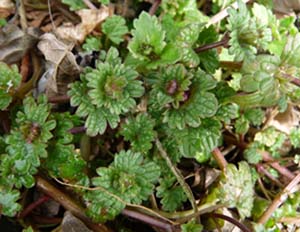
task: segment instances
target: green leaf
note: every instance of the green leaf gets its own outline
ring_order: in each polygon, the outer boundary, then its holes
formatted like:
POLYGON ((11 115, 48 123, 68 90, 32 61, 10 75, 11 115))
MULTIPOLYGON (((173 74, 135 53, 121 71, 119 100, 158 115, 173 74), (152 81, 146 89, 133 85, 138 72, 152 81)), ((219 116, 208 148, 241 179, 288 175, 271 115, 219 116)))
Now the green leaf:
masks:
POLYGON ((227 124, 229 124, 232 119, 236 119, 239 115, 239 108, 237 104, 232 103, 232 104, 221 105, 218 110, 216 114, 216 116, 219 120, 223 121, 227 124))
POLYGON ((12 97, 16 90, 19 86, 21 83, 21 76, 18 71, 18 69, 16 65, 14 65, 10 67, 4 63, 0 61, 0 110, 3 110, 7 108, 11 102, 12 101, 12 97))
POLYGON ((123 135, 126 141, 130 141, 133 152, 134 151, 145 153, 151 149, 152 147, 152 143, 154 140, 156 134, 154 130, 155 122, 146 114, 140 114, 133 118, 128 118, 128 119, 121 129, 121 135, 123 135))
POLYGON ((245 110, 244 114, 246 119, 248 119, 250 123, 254 125, 254 126, 258 126, 261 125, 265 116, 265 115, 264 111, 258 108, 256 109, 249 109, 245 110))
MULTIPOLYGON (((217 68, 219 67, 219 63, 218 54, 216 49, 210 49, 210 50, 203 52, 198 53, 198 56, 200 60, 200 66, 206 71, 210 73, 214 73, 217 68)), ((209 26, 211 27, 203 28, 203 29, 199 34, 197 42, 197 46, 199 47, 208 44, 215 42, 218 40, 218 35, 216 31, 213 26, 209 26)))
POLYGON ((300 128, 293 128, 290 133, 290 140, 293 147, 298 148, 300 147, 300 128))
POLYGON ((84 44, 82 46, 83 49, 88 52, 99 51, 100 51, 100 50, 102 46, 102 44, 100 38, 92 36, 88 36, 85 40, 84 44))
POLYGON ((100 221, 112 220, 117 215, 118 215, 125 206, 124 202, 138 204, 147 199, 152 192, 154 187, 154 183, 157 181, 160 174, 160 169, 155 163, 144 160, 140 153, 134 153, 130 151, 121 151, 120 153, 115 155, 114 162, 107 167, 101 167, 97 169, 97 173, 99 176, 92 179, 93 186, 104 188, 99 190, 89 192, 84 196, 86 201, 88 201, 88 206, 90 214, 92 217, 100 221))
POLYGON ((195 128, 190 128, 182 130, 171 131, 171 136, 174 137, 179 147, 180 151, 184 157, 191 158, 191 157, 196 158, 201 153, 205 155, 206 157, 210 158, 210 154, 213 149, 218 146, 221 136, 221 125, 219 121, 212 119, 204 119, 199 127, 195 128))
POLYGON ((187 223, 181 225, 182 232, 201 232, 203 230, 203 226, 201 224, 197 224, 194 220, 192 220, 187 223))
POLYGON ((262 156, 259 150, 261 150, 264 148, 257 142, 252 142, 250 145, 249 144, 245 150, 243 155, 246 160, 251 164, 255 164, 259 163, 262 159, 262 156))
POLYGON ((72 11, 76 11, 82 9, 87 8, 83 1, 81 0, 62 0, 62 4, 63 3, 69 6, 70 10, 72 11))
POLYGON ((243 114, 242 116, 241 116, 236 120, 235 125, 235 129, 236 133, 241 134, 246 134, 248 132, 249 128, 249 122, 245 117, 243 114))
POLYGON ((124 40, 123 37, 128 31, 128 28, 127 28, 125 19, 123 17, 115 15, 113 15, 105 20, 105 22, 101 25, 103 33, 106 34, 106 35, 113 43, 118 44, 122 42, 124 40))
POLYGON ((172 212, 176 211, 187 199, 186 195, 183 190, 181 186, 176 186, 176 177, 175 179, 172 175, 170 176, 165 176, 165 178, 160 180, 160 185, 156 188, 157 192, 157 197, 161 198, 161 202, 163 209, 167 211, 172 212))
POLYGON ((20 192, 16 190, 11 190, 4 188, 0 183, 0 214, 11 217, 15 216, 17 212, 21 209, 21 205, 18 203, 16 202, 19 200, 20 196, 20 192))
POLYGON ((222 176, 220 183, 221 201, 229 207, 231 208, 235 207, 238 211, 241 218, 243 219, 250 216, 253 205, 254 195, 254 184, 252 179, 250 167, 247 163, 243 161, 244 162, 240 162, 237 169, 235 165, 231 164, 228 164, 225 171, 222 176))

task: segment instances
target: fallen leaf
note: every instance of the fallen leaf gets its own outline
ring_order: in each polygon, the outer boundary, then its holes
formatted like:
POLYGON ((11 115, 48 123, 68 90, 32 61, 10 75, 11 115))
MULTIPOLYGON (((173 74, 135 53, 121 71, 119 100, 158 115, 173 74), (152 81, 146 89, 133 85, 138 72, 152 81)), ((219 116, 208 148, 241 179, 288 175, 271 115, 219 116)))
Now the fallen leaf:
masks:
POLYGON ((13 24, 8 24, 4 27, 0 29, 0 61, 3 61, 10 64, 13 63, 18 62, 26 53, 30 48, 34 47, 38 40, 40 33, 38 29, 34 28, 27 28, 25 32, 20 29, 20 28, 13 24))
POLYGON ((15 9, 14 3, 10 0, 1 0, 0 3, 0 18, 5 18, 11 14, 14 13, 15 9))
POLYGON ((291 15, 295 15, 295 11, 296 12, 300 10, 300 0, 274 0, 273 2, 274 6, 273 9, 277 16, 281 17, 286 15, 290 16, 291 15))
POLYGON ((38 84, 38 93, 45 92, 48 97, 55 95, 62 95, 66 93, 67 89, 67 85, 75 80, 81 70, 79 66, 77 65, 75 56, 71 51, 74 45, 72 44, 66 44, 56 38, 54 34, 46 33, 40 37, 41 41, 37 44, 39 49, 43 54, 47 62, 46 67, 46 71, 41 78, 38 84))
POLYGON ((291 129, 295 127, 299 126, 300 120, 300 112, 297 110, 291 105, 289 105, 286 111, 282 113, 276 113, 278 112, 273 113, 266 126, 266 127, 271 126, 275 127, 278 130, 287 134, 290 134, 291 129))
POLYGON ((64 216, 61 227, 62 227, 62 232, 70 232, 68 231, 77 232, 91 232, 91 230, 79 219, 73 215, 68 211, 66 211, 64 215, 64 216))
POLYGON ((102 8, 98 9, 83 9, 76 12, 81 18, 81 23, 75 26, 69 23, 61 26, 56 29, 56 33, 60 38, 77 43, 82 43, 87 35, 91 33, 97 25, 106 19, 110 14, 110 8, 108 7, 103 6, 102 8))

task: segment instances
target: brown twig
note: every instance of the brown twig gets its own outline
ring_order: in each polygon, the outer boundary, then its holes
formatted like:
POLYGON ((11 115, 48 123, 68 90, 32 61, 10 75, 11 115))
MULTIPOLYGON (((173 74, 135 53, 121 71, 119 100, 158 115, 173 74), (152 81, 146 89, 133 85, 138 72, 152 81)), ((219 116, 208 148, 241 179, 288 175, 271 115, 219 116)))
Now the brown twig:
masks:
POLYGON ((180 172, 177 168, 172 162, 168 155, 164 149, 159 139, 156 139, 155 142, 158 149, 162 157, 166 162, 168 166, 172 172, 183 189, 183 190, 187 196, 187 197, 190 202, 195 213, 198 211, 194 196, 191 189, 190 189, 189 185, 185 182, 184 178, 180 172))
POLYGON ((69 130, 70 133, 73 134, 85 133, 86 129, 84 126, 80 126, 78 127, 74 127, 69 130))
POLYGON ((68 210, 75 216, 82 220, 88 227, 94 231, 99 232, 112 232, 109 228, 102 224, 96 224, 91 221, 85 214, 85 208, 81 206, 81 205, 77 203, 67 195, 50 183, 45 179, 37 175, 36 180, 36 184, 39 189, 43 192, 48 195, 56 201, 60 203, 64 208, 68 210))
POLYGON ((51 198, 48 196, 44 196, 40 198, 36 201, 28 205, 18 216, 18 218, 24 218, 29 214, 36 208, 45 202, 46 202, 51 198))
POLYGON ((68 103, 70 101, 70 97, 67 95, 63 95, 61 96, 55 96, 49 97, 48 102, 51 103, 68 103))
POLYGON ((295 176, 291 182, 277 195, 271 204, 259 219, 257 223, 264 224, 269 220, 275 210, 282 204, 284 203, 284 202, 288 197, 288 196, 294 192, 299 190, 299 186, 297 189, 297 185, 299 184, 300 180, 300 173, 296 176, 295 176))
POLYGON ((262 164, 256 164, 256 168, 258 172, 266 176, 267 177, 274 183, 278 186, 281 187, 285 186, 279 181, 270 173, 266 170, 262 164))
POLYGON ((221 170, 225 170, 227 166, 227 162, 223 155, 219 149, 218 147, 216 148, 212 151, 213 156, 217 162, 221 170))
POLYGON ((276 170, 283 176, 284 176, 290 180, 291 180, 296 176, 293 173, 286 168, 282 166, 276 161, 274 161, 274 160, 269 153, 265 151, 262 151, 260 152, 264 161, 269 163, 271 167, 272 167, 276 170))
POLYGON ((28 78, 30 66, 30 57, 29 53, 26 53, 23 57, 21 63, 20 69, 20 73, 22 77, 22 83, 26 82, 28 78))
POLYGON ((228 43, 228 42, 230 38, 228 33, 225 33, 224 37, 219 41, 212 43, 201 46, 194 49, 195 52, 198 53, 199 53, 209 50, 219 47, 227 47, 228 43))
POLYGON ((150 16, 151 15, 154 15, 158 8, 161 3, 161 0, 155 0, 152 5, 149 11, 150 16))
POLYGON ((235 219, 225 215, 216 213, 211 213, 208 215, 210 215, 215 218, 219 218, 227 221, 231 223, 240 228, 241 231, 246 232, 251 232, 251 230, 241 223, 235 219))
POLYGON ((122 211, 122 214, 126 216, 137 220, 145 223, 154 227, 155 227, 165 230, 163 231, 168 231, 172 232, 174 227, 174 225, 172 225, 167 222, 144 214, 133 210, 126 208, 122 211))

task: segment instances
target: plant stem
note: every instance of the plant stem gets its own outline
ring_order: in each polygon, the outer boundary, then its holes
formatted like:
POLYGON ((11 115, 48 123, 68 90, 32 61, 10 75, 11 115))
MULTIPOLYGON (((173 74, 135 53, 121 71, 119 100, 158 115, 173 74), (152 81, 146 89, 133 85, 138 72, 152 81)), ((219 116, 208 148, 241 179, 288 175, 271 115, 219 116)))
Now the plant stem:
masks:
POLYGON ((69 133, 74 134, 85 133, 86 129, 84 126, 80 126, 78 127, 74 127, 69 130, 69 133))
POLYGON ((220 148, 215 148, 212 152, 213 156, 217 162, 221 170, 223 171, 225 170, 227 166, 227 162, 223 155, 219 149, 220 148))
POLYGON ((158 219, 141 213, 127 208, 125 208, 124 210, 123 208, 122 214, 128 217, 133 218, 150 225, 164 230, 164 231, 168 231, 172 232, 174 226, 168 223, 158 219))
POLYGON ((109 228, 102 224, 96 224, 91 221, 85 214, 85 210, 82 206, 77 203, 66 194, 61 191, 54 186, 45 179, 39 176, 36 176, 36 184, 39 189, 43 192, 48 195, 56 201, 60 203, 65 209, 69 210, 72 214, 80 219, 91 229, 96 232, 112 232, 109 228))
POLYGON ((48 102, 51 103, 68 103, 70 101, 70 97, 67 95, 63 95, 59 96, 53 96, 49 98, 48 97, 48 102))
POLYGON ((27 216, 29 214, 36 208, 45 202, 46 202, 51 198, 48 196, 44 196, 40 198, 36 201, 28 205, 18 216, 19 218, 23 218, 27 216))
POLYGON ((199 53, 209 50, 219 47, 226 47, 228 45, 229 37, 228 33, 226 33, 223 38, 219 41, 212 43, 204 45, 194 49, 195 52, 198 53, 199 53))
POLYGON ((256 164, 256 168, 258 172, 266 176, 267 177, 274 183, 278 186, 281 187, 283 187, 283 184, 279 181, 270 173, 266 170, 262 164, 256 164))
POLYGON ((154 15, 158 8, 161 3, 161 0, 155 0, 152 5, 149 11, 150 16, 151 15, 154 15))
POLYGON ((238 227, 244 232, 251 232, 251 230, 241 223, 235 219, 225 215, 216 213, 211 213, 210 215, 215 218, 219 218, 227 221, 233 224, 238 227))
POLYGON ((269 219, 277 208, 282 204, 283 204, 290 194, 299 190, 299 186, 297 187, 300 181, 300 172, 298 175, 294 177, 292 181, 277 195, 271 204, 259 219, 258 222, 259 223, 261 224, 265 224, 269 219))
POLYGON ((260 152, 265 162, 269 162, 271 167, 272 167, 276 170, 283 176, 284 176, 290 180, 291 180, 296 176, 293 173, 286 168, 282 166, 277 162, 273 160, 273 159, 269 153, 265 151, 262 151, 260 152))
POLYGON ((198 210, 197 207, 193 194, 190 188, 186 182, 185 182, 184 178, 178 169, 173 164, 171 160, 166 152, 163 147, 161 143, 158 139, 155 140, 156 144, 156 145, 161 155, 165 160, 168 166, 171 170, 175 176, 177 180, 183 189, 187 196, 187 197, 189 200, 195 213, 197 213, 198 210))

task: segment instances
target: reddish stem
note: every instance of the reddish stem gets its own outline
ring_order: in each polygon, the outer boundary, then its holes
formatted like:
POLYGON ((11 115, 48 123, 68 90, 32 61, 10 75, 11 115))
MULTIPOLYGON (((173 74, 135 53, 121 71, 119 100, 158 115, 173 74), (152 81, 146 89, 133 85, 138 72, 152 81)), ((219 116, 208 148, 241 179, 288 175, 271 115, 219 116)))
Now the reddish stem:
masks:
POLYGON ((69 131, 71 134, 75 134, 84 133, 86 130, 87 129, 83 126, 78 126, 80 127, 74 127, 69 130, 69 131))
POLYGON ((223 38, 219 41, 212 43, 204 45, 194 49, 195 52, 198 53, 199 53, 209 50, 219 47, 227 47, 228 45, 229 37, 228 33, 226 33, 223 38))
POLYGON ((30 66, 29 68, 30 64, 30 58, 29 53, 26 53, 23 57, 21 63, 20 69, 20 73, 22 77, 22 82, 26 82, 28 78, 29 74, 30 66))
POLYGON ((244 232, 251 232, 251 230, 241 223, 235 219, 225 215, 216 213, 211 213, 210 215, 215 218, 219 218, 227 221, 233 224, 238 227, 244 232))
POLYGON ((33 202, 26 207, 18 216, 20 218, 24 218, 28 215, 36 208, 45 202, 47 202, 50 198, 50 197, 45 195, 45 196, 42 197, 37 200, 38 201, 33 202))
POLYGON ((213 156, 217 162, 219 166, 222 169, 220 170, 225 170, 227 165, 227 162, 225 158, 224 157, 224 156, 219 149, 220 148, 215 148, 212 152, 213 156))
POLYGON ((39 224, 43 224, 47 225, 52 224, 60 224, 62 222, 62 218, 58 217, 45 217, 36 215, 32 215, 32 217, 36 223, 37 222, 39 224))
POLYGON ((161 0, 155 0, 150 9, 149 12, 150 15, 154 15, 158 8, 161 3, 161 0))
POLYGON ((278 162, 274 161, 274 160, 269 153, 265 151, 261 151, 262 156, 264 161, 269 163, 271 167, 272 167, 276 170, 283 176, 284 176, 290 180, 292 180, 295 176, 291 171, 284 167, 279 164, 278 162))
POLYGON ((70 97, 66 95, 61 95, 63 96, 54 96, 49 98, 48 101, 50 103, 68 103, 70 101, 70 97))

